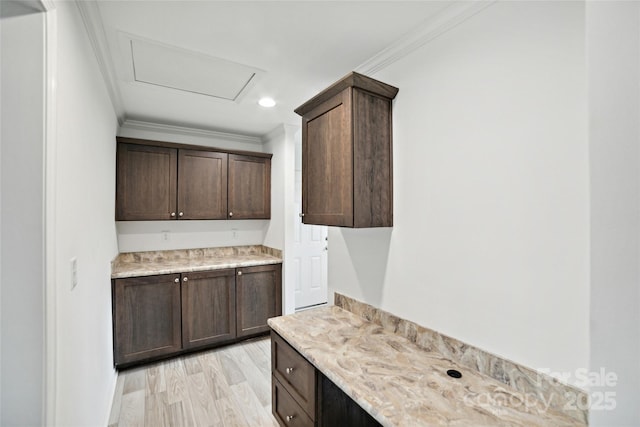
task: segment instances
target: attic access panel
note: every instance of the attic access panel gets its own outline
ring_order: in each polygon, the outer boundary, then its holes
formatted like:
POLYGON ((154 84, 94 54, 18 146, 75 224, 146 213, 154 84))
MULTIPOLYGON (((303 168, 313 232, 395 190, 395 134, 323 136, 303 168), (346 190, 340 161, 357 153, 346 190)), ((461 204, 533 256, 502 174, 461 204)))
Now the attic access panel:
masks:
POLYGON ((130 39, 131 53, 135 81, 233 101, 237 100, 244 91, 260 72, 258 69, 219 58, 188 50, 136 39, 130 39))

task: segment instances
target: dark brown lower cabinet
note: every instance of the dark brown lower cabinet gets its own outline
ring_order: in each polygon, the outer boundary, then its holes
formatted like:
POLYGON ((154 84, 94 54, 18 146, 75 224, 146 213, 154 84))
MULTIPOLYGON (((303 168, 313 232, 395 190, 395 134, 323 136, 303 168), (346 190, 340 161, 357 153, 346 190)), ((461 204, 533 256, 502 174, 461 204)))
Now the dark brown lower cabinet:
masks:
POLYGON ((117 363, 127 363, 139 360, 162 356, 180 351, 181 347, 181 305, 180 274, 169 274, 165 275, 120 279, 114 280, 113 288, 114 358, 117 363))
POLYGON ((238 268, 236 278, 237 306, 237 337, 246 337, 269 332, 270 329, 266 322, 268 318, 278 316, 281 312, 281 264, 238 268))
POLYGON ((338 426, 361 427, 377 427, 382 425, 376 420, 292 347, 279 335, 272 330, 271 335, 272 385, 272 413, 281 426, 304 426, 333 427, 338 426))
POLYGON ((235 269, 225 269, 203 272, 184 273, 182 279, 182 344, 184 349, 200 347, 226 341, 233 340, 236 336, 236 300, 235 269))
POLYGON ((118 279, 112 280, 114 354, 114 366, 122 368, 195 350, 233 342, 268 332, 267 318, 281 315, 281 264, 261 266, 118 279))

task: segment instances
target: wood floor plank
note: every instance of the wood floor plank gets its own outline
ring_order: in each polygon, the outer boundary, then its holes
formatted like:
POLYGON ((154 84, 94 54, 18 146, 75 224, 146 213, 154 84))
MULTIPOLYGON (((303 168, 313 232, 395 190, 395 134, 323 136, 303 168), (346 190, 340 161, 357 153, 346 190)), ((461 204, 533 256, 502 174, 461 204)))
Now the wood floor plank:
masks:
POLYGON ((166 384, 164 371, 165 363, 159 363, 154 365, 149 366, 146 370, 146 394, 152 394, 166 392, 166 384))
POLYGON ((183 363, 181 358, 177 358, 166 362, 166 365, 164 366, 167 395, 169 404, 175 403, 175 402, 188 400, 189 398, 186 381, 186 374, 183 363))
POLYGON ((261 371, 265 375, 270 376, 271 372, 270 361, 271 357, 270 348, 270 338, 265 339, 249 341, 246 346, 242 346, 253 362, 261 371))
POLYGON ((198 353, 194 355, 185 356, 183 359, 186 375, 190 375, 202 372, 202 367, 200 363, 201 358, 203 353, 198 353))
POLYGON ((195 420, 189 404, 189 407, 185 408, 185 402, 180 401, 170 404, 169 405, 169 417, 171 426, 183 426, 185 427, 196 426, 195 420))
POLYGON ((229 353, 237 365, 241 367, 241 370, 246 380, 250 385, 259 401, 263 407, 271 403, 271 387, 270 376, 259 368, 249 356, 245 346, 235 346, 229 349, 229 353))
POLYGON ((277 422, 270 413, 264 410, 264 406, 248 382, 244 382, 231 386, 233 399, 238 407, 243 409, 244 416, 248 423, 247 426, 273 426, 277 427, 277 422))
POLYGON ((134 392, 127 393, 122 396, 121 411, 119 416, 118 427, 144 427, 145 409, 145 390, 132 391, 134 392))
POLYGON ((231 390, 224 374, 220 361, 215 352, 212 352, 205 354, 200 358, 200 362, 203 369, 203 373, 209 387, 211 394, 215 400, 224 398, 230 394, 231 390))
POLYGON ((145 389, 146 375, 146 368, 143 367, 124 371, 125 379, 124 385, 123 394, 125 394, 145 389))
POLYGON ((271 414, 271 402, 270 341, 267 337, 185 356, 119 373, 108 425, 112 427, 144 426, 163 427, 273 427, 278 425, 271 414))
POLYGON ((243 410, 235 405, 235 404, 228 396, 224 398, 216 400, 214 404, 223 422, 223 427, 245 427, 249 425, 246 419, 245 419, 243 410))
POLYGON ((188 388, 196 424, 200 426, 208 426, 214 424, 218 424, 221 422, 220 415, 217 411, 214 404, 214 400, 203 372, 199 372, 188 376, 188 388))
POLYGON ((171 423, 169 415, 169 407, 167 399, 167 395, 165 391, 157 393, 147 394, 145 400, 145 412, 144 423, 145 427, 170 427, 171 423))
POLYGON ((246 380, 244 375, 231 355, 229 349, 224 349, 228 351, 220 352, 216 353, 219 359, 222 369, 223 374, 224 374, 228 384, 231 385, 237 384, 246 380))

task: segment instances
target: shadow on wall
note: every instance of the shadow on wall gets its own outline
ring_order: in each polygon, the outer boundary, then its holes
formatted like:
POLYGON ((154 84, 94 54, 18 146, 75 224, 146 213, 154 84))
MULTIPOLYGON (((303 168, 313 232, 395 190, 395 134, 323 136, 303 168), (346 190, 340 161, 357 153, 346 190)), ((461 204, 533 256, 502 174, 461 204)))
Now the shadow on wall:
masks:
POLYGON ((381 306, 383 290, 388 262, 390 243, 393 228, 353 229, 347 229, 343 228, 341 231, 353 268, 357 277, 359 287, 367 303, 378 307, 381 306))

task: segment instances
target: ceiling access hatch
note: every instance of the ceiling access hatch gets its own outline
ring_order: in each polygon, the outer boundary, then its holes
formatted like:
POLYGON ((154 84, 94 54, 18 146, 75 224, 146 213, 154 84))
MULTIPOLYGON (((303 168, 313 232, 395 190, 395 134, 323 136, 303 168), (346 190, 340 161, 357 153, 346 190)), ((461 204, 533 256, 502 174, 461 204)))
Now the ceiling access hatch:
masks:
POLYGON ((232 101, 236 101, 253 83, 262 71, 252 67, 197 52, 138 39, 130 38, 131 57, 133 66, 133 81, 214 97, 232 101))

